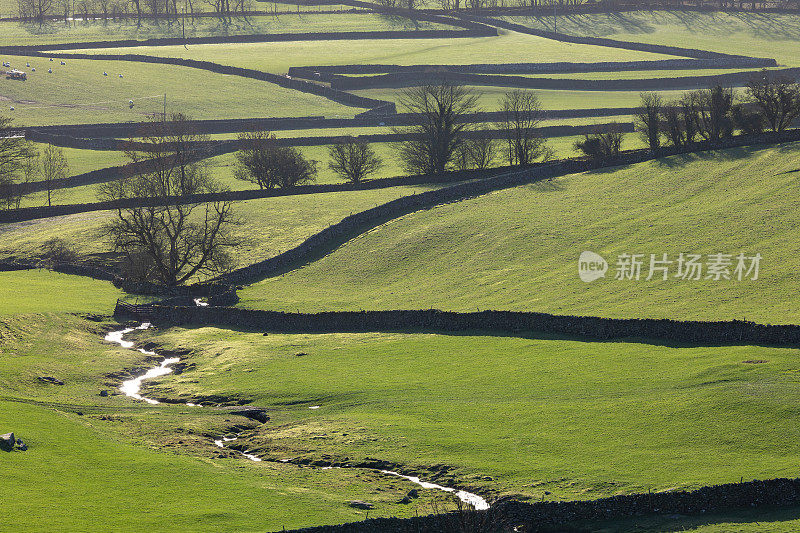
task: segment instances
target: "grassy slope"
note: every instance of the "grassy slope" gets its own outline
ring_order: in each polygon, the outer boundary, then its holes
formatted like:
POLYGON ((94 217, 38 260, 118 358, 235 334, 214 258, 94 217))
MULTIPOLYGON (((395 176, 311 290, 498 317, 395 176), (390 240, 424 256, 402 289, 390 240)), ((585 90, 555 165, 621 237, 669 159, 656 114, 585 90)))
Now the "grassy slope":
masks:
POLYGON ((13 429, 30 447, 26 453, 3 454, 0 471, 4 479, 15 479, 14 488, 4 499, 3 527, 20 530, 84 531, 101 529, 118 531, 165 530, 196 531, 278 531, 283 528, 352 521, 365 518, 363 512, 347 507, 348 499, 368 499, 379 505, 372 517, 405 511, 389 499, 398 499, 411 486, 397 488, 382 479, 384 495, 373 494, 372 475, 353 472, 316 473, 272 464, 244 464, 242 458, 198 458, 130 444, 101 427, 109 423, 89 421, 70 412, 30 405, 0 402, 0 424, 5 429, 13 429))
POLYGON ((16 272, 0 272, 0 317, 19 314, 43 313, 55 308, 71 313, 84 312, 94 312, 101 309, 107 314, 113 311, 114 302, 117 297, 122 296, 122 292, 116 289, 109 283, 82 277, 43 271, 20 271, 16 272))
MULTIPOLYGON (((187 409, 180 406, 155 406, 134 402, 113 393, 124 373, 112 376, 108 373, 143 367, 145 357, 140 352, 117 348, 101 341, 103 332, 118 325, 88 321, 63 312, 76 310, 69 301, 64 305, 41 299, 43 288, 16 274, 3 274, 3 288, 8 282, 29 288, 17 297, 30 300, 0 318, 0 432, 13 431, 29 445, 28 452, 1 453, 0 478, 14 480, 14 490, 3 496, 3 528, 31 530, 85 531, 99 528, 126 531, 174 529, 184 531, 260 531, 363 519, 363 512, 347 507, 347 499, 368 499, 378 506, 371 516, 408 515, 414 511, 395 503, 412 485, 361 471, 310 471, 288 465, 250 462, 232 452, 218 450, 211 442, 234 424, 250 425, 247 420, 213 409, 187 409), (55 376, 66 382, 60 386, 39 382, 36 376, 55 376), (112 394, 104 399, 98 396, 99 389, 112 389, 112 394), (38 312, 47 303, 47 314, 26 314, 38 312)), ((105 314, 114 300, 86 299, 83 305, 105 314)), ((60 277, 60 285, 88 296, 90 292, 78 282, 60 277)))
MULTIPOLYGON (((270 16, 259 16, 246 19, 235 19, 230 23, 225 23, 215 18, 205 17, 186 21, 184 34, 188 37, 224 36, 231 35, 307 32, 364 31, 432 29, 445 27, 437 24, 422 22, 415 23, 407 19, 389 18, 376 14, 361 13, 357 14, 301 14, 270 16)), ((123 39, 178 38, 182 37, 184 29, 180 23, 146 20, 138 25, 135 19, 120 21, 100 21, 78 22, 66 25, 62 22, 51 23, 42 26, 37 23, 24 24, 13 22, 0 22, 0 44, 26 45, 31 44, 56 44, 74 42, 116 40, 123 39)))
POLYGON ((291 66, 367 63, 398 64, 460 64, 480 62, 491 63, 564 61, 592 61, 599 57, 609 60, 634 60, 667 58, 671 56, 585 45, 566 44, 533 36, 509 32, 495 37, 443 39, 407 39, 340 41, 320 41, 277 43, 206 45, 189 46, 188 51, 183 47, 138 47, 133 52, 164 56, 175 56, 206 60, 239 66, 259 69, 279 74, 286 73, 291 66))
POLYGON ((748 319, 775 323, 800 322, 800 312, 793 299, 799 254, 794 235, 800 216, 794 200, 800 145, 771 148, 744 149, 669 158, 610 171, 574 175, 530 186, 516 188, 406 216, 363 235, 315 263, 275 279, 263 281, 241 292, 244 306, 273 309, 438 308, 459 310, 506 309, 623 317, 656 317, 706 319, 748 319), (761 277, 756 281, 617 281, 609 278, 587 285, 579 280, 576 270, 578 255, 588 249, 604 255, 611 265, 609 275, 613 275, 617 253, 670 254, 674 260, 679 252, 763 254, 761 277))
MULTIPOLYGON (((124 153, 120 152, 91 150, 67 148, 62 149, 69 165, 69 175, 73 176, 94 170, 123 164, 127 162, 124 153)), ((41 143, 34 143, 34 146, 41 152, 46 145, 41 143)))
MULTIPOLYGON (((567 34, 598 36, 622 40, 696 48, 726 53, 775 58, 781 64, 788 66, 800 66, 800 14, 708 13, 674 11, 670 12, 657 11, 562 16, 558 18, 558 30, 567 34)), ((510 17, 513 22, 541 29, 553 30, 553 16, 538 17, 510 17)))
POLYGON ((66 65, 37 58, 3 57, 13 65, 24 68, 28 60, 37 71, 25 82, 0 79, 0 103, 16 109, 8 112, 18 125, 39 125, 131 121, 143 121, 148 114, 161 112, 165 92, 169 109, 182 112, 194 118, 245 118, 255 116, 353 115, 361 109, 339 105, 321 97, 309 95, 260 81, 211 73, 189 68, 128 62, 69 60, 66 65), (129 109, 128 103, 133 98, 136 107, 129 109), (52 66, 53 74, 46 72, 52 66))
POLYGON ((247 399, 269 407, 272 420, 249 443, 274 458, 335 456, 356 459, 372 457, 403 463, 415 469, 439 463, 455 467, 453 474, 460 483, 488 492, 517 493, 540 499, 549 490, 555 498, 592 498, 616 493, 686 487, 744 479, 795 475, 798 408, 797 354, 795 350, 753 347, 667 347, 628 343, 590 343, 567 340, 482 336, 478 333, 453 336, 426 334, 377 334, 271 335, 204 328, 190 330, 174 329, 156 338, 169 344, 199 348, 190 361, 197 366, 190 372, 165 379, 156 389, 167 396, 188 398, 211 394, 247 399), (765 360, 764 364, 742 363, 751 360, 765 360))
MULTIPOLYGON (((243 265, 264 259, 298 244, 311 235, 353 213, 367 209, 405 195, 430 190, 425 186, 415 186, 326 194, 302 195, 270 198, 237 203, 236 211, 244 223, 237 231, 251 241, 237 249, 236 254, 243 265)), ((10 255, 36 255, 42 242, 54 237, 60 237, 73 245, 82 255, 108 251, 108 245, 100 235, 100 228, 112 213, 100 211, 5 225, 1 231, 0 257, 10 255)))

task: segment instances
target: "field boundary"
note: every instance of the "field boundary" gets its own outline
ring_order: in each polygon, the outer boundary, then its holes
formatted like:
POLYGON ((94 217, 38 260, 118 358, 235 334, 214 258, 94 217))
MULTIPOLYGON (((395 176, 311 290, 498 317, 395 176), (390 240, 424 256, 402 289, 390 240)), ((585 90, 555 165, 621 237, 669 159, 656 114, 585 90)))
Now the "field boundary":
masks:
MULTIPOLYGON (((137 163, 103 168, 49 182, 40 181, 14 185, 11 189, 13 193, 22 192, 27 194, 49 190, 57 190, 108 182, 147 172, 147 164, 137 163)), ((269 191, 235 191, 202 196, 204 202, 210 199, 231 199, 242 200, 266 197, 344 190, 358 190, 360 184, 364 188, 381 188, 410 183, 417 184, 421 183, 442 182, 439 178, 429 181, 420 182, 412 178, 398 177, 367 181, 355 186, 351 184, 308 185, 287 189, 278 189, 269 191)), ((80 149, 122 151, 133 147, 147 149, 147 145, 116 139, 87 139, 43 133, 31 129, 26 136, 29 140, 58 146, 80 149)), ((196 160, 206 159, 238 151, 247 145, 246 141, 231 140, 227 141, 200 141, 195 144, 196 160)), ((576 136, 604 131, 610 124, 546 126, 537 129, 540 135, 550 137, 576 136)), ((275 139, 275 144, 281 146, 324 146, 333 144, 349 136, 340 135, 336 136, 290 137, 275 139)), ((417 138, 414 134, 384 133, 358 135, 353 138, 372 143, 384 142, 395 143, 417 138)), ((464 135, 468 138, 483 138, 506 139, 507 130, 491 129, 468 132, 464 135)), ((613 124, 619 131, 629 133, 634 131, 634 124, 630 122, 613 124)), ((32 207, 0 211, 0 222, 5 221, 3 213, 37 213, 37 211, 23 211, 32 207)), ((62 204, 70 207, 84 205, 84 211, 96 211, 98 203, 91 202, 82 204, 62 204)))
POLYGON ((474 16, 459 14, 460 18, 470 21, 508 30, 540 37, 572 44, 582 44, 669 55, 702 59, 749 57, 735 54, 729 54, 698 49, 617 40, 599 37, 578 36, 545 30, 534 29, 523 25, 487 17, 474 16))
POLYGON ((725 345, 800 346, 800 325, 771 325, 745 321, 685 321, 666 319, 623 319, 541 313, 491 310, 471 312, 457 312, 436 310, 336 311, 314 313, 284 312, 225 307, 204 306, 136 305, 118 301, 113 316, 129 316, 141 321, 174 325, 226 326, 258 331, 289 333, 329 333, 413 331, 459 332, 480 331, 526 336, 534 333, 594 340, 638 339, 671 345, 725 345))
POLYGON ((211 62, 186 59, 135 54, 100 54, 78 53, 49 53, 17 47, 0 47, 0 53, 19 56, 114 61, 124 61, 178 66, 203 70, 219 74, 236 76, 268 82, 286 88, 322 97, 345 106, 369 109, 361 114, 391 115, 396 114, 396 104, 392 102, 363 97, 306 81, 257 70, 220 64, 211 62))
POLYGON ((656 70, 719 69, 773 67, 778 65, 775 59, 742 57, 708 59, 676 59, 629 61, 603 61, 594 63, 576 62, 483 64, 448 65, 440 64, 421 64, 411 65, 377 64, 328 65, 312 66, 290 67, 288 74, 294 77, 327 81, 335 79, 336 74, 349 74, 422 73, 445 72, 477 74, 540 74, 563 73, 604 72, 656 70))
MULTIPOLYGON (((330 78, 330 88, 345 91, 387 88, 402 88, 447 82, 460 85, 502 87, 554 90, 605 91, 680 90, 705 88, 715 85, 721 85, 725 87, 741 87, 746 85, 758 70, 748 70, 741 72, 705 75, 626 79, 598 79, 528 77, 516 75, 497 75, 447 71, 437 72, 398 72, 376 75, 351 77, 345 76, 337 76, 330 78)), ((771 70, 773 74, 796 78, 800 75, 800 67, 771 70)))
POLYGON ((694 490, 689 490, 621 495, 591 500, 565 501, 546 501, 531 503, 509 500, 497 501, 488 511, 474 511, 453 515, 432 515, 410 518, 378 518, 336 525, 320 526, 288 530, 288 533, 371 533, 377 531, 388 533, 406 533, 410 531, 441 531, 458 528, 464 520, 477 517, 476 524, 484 517, 488 523, 522 526, 525 531, 548 531, 559 526, 582 521, 607 521, 647 515, 677 515, 694 516, 740 509, 751 509, 756 507, 779 506, 783 507, 795 505, 800 501, 800 479, 777 478, 773 479, 705 486, 694 490))
MULTIPOLYGON (((360 127, 379 127, 407 125, 413 121, 414 115, 409 113, 397 113, 393 115, 362 115, 351 118, 327 118, 323 116, 293 117, 260 117, 237 119, 196 119, 188 121, 196 132, 206 134, 215 134, 238 133, 248 131, 267 130, 271 131, 360 127)), ((66 137, 100 139, 114 139, 136 137, 148 123, 144 122, 131 122, 127 123, 103 123, 21 127, 22 130, 36 134, 61 135, 66 137)), ((542 115, 544 120, 635 115, 640 108, 629 107, 624 108, 567 109, 561 110, 542 110, 542 115)), ((461 122, 479 123, 504 121, 503 111, 482 111, 475 113, 466 114, 461 122)))

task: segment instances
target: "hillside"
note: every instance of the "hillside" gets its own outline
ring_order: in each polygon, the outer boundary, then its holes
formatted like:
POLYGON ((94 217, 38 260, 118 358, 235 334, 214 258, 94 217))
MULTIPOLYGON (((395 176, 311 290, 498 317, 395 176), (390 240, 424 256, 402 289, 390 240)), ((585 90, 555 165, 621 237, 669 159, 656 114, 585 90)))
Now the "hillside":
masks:
POLYGON ((800 219, 796 201, 800 162, 799 144, 771 148, 743 149, 679 156, 612 170, 573 175, 404 216, 351 241, 323 259, 275 279, 264 280, 240 292, 245 307, 290 310, 432 308, 453 310, 504 309, 607 316, 700 319, 746 319, 774 323, 797 322, 800 312, 793 298, 794 276, 800 265, 800 247, 794 235, 800 219), (650 253, 675 259, 679 253, 762 254, 759 280, 730 281, 662 279, 646 280, 650 253), (607 278, 587 285, 577 274, 577 259, 583 250, 598 252, 611 264, 607 278), (616 257, 623 253, 645 253, 643 276, 640 280, 613 280, 616 257))

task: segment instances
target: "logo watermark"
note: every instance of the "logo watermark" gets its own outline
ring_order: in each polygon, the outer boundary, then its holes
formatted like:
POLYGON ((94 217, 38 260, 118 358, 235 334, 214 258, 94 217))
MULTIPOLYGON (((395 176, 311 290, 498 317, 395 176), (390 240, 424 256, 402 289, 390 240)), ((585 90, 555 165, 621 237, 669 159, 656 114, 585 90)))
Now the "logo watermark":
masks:
MULTIPOLYGON (((762 257, 760 253, 749 255, 744 252, 734 254, 718 252, 710 254, 681 253, 672 255, 665 253, 658 254, 626 253, 618 254, 614 266, 614 280, 657 280, 667 281, 671 279, 680 280, 741 281, 758 279, 762 257)), ((589 283, 606 276, 609 266, 608 262, 599 254, 589 251, 584 251, 579 255, 578 268, 579 276, 582 281, 589 283)))
POLYGON ((581 280, 587 283, 589 283, 605 276, 608 269, 608 264, 603 257, 596 253, 589 251, 583 251, 579 258, 579 275, 581 280))

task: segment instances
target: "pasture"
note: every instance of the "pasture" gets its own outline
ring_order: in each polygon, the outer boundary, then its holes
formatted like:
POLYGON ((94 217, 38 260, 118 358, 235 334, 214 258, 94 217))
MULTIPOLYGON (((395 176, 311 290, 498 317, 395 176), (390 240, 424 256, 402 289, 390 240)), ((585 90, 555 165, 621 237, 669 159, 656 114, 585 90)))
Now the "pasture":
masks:
MULTIPOLYGON (((136 47, 121 53, 132 53, 203 60, 283 74, 292 66, 366 64, 424 65, 429 64, 471 64, 478 58, 483 63, 545 62, 560 61, 592 61, 601 56, 606 61, 627 61, 665 59, 672 57, 658 54, 586 45, 569 44, 514 32, 503 32, 495 37, 436 39, 406 39, 339 41, 317 41, 205 45, 189 45, 188 50, 182 46, 136 47)), ((120 53, 120 49, 102 49, 106 53, 120 53)))
POLYGON ((800 315, 793 296, 793 273, 799 268, 793 232, 798 222, 792 192, 798 180, 798 145, 757 149, 744 149, 671 157, 647 163, 554 179, 404 216, 363 234, 319 261, 282 276, 257 283, 241 291, 244 307, 291 310, 433 308, 452 310, 501 309, 615 317, 643 317, 718 320, 743 319, 773 323, 794 323, 800 315), (660 254, 699 253, 761 253, 764 260, 758 281, 621 280, 605 279, 587 285, 577 277, 577 259, 584 249, 602 254, 611 265, 607 276, 612 278, 618 253, 660 254))
POLYGON ((143 40, 157 38, 167 38, 227 36, 258 34, 320 32, 375 31, 438 29, 444 27, 438 24, 395 17, 389 17, 374 13, 305 13, 301 12, 268 16, 261 15, 224 21, 213 17, 203 17, 178 21, 146 20, 138 22, 133 18, 125 20, 108 20, 72 21, 68 23, 53 21, 44 24, 34 23, 0 22, 0 45, 57 45, 63 43, 118 40, 143 40))
MULTIPOLYGON (((2 527, 17 530, 87 530, 274 531, 382 517, 412 517, 452 509, 452 496, 427 487, 411 497, 412 482, 380 473, 375 464, 479 495, 493 504, 500 496, 528 502, 582 500, 799 475, 797 346, 699 345, 635 338, 606 342, 531 332, 468 331, 456 334, 395 328, 359 333, 298 333, 163 323, 125 335, 143 352, 103 341, 107 332, 137 325, 113 314, 118 299, 146 305, 167 295, 129 294, 107 282, 42 270, 0 272, 0 433, 13 431, 28 444, 28 451, 0 452, 0 478, 15 480, 3 502, 2 527), (181 358, 169 374, 144 383, 140 394, 163 403, 138 402, 119 391, 121 384, 175 354, 181 358), (241 405, 264 409, 266 423, 233 412, 241 405), (351 505, 354 499, 370 503, 370 510, 351 505)), ((800 142, 690 153, 535 182, 389 218, 373 229, 345 234, 330 251, 298 260, 281 275, 236 287, 240 308, 300 312, 414 309, 529 311, 614 318, 658 318, 800 324, 795 281, 800 262, 798 194, 800 142), (681 279, 675 263, 680 254, 697 254, 706 261, 716 254, 761 254, 758 277, 681 279), (586 284, 578 275, 578 257, 591 250, 609 262, 606 276, 586 284), (641 254, 640 279, 615 279, 621 254, 641 254), (671 259, 667 278, 647 279, 652 255, 671 259)), ((5 55, 2 60, 29 73, 25 82, 0 78, 0 116, 14 118, 14 127, 140 122, 166 111, 182 113, 196 120, 318 116, 350 118, 367 110, 271 83, 193 68, 104 59, 82 60, 5 55)), ((286 75, 290 67, 358 64, 443 65, 660 60, 677 56, 566 42, 500 29, 495 37, 322 40, 90 49, 91 54, 139 54, 192 59, 286 75)), ((256 3, 255 9, 295 12, 222 19, 215 17, 28 22, 0 21, 0 46, 79 45, 89 41, 316 32, 451 30, 461 27, 368 11, 363 6, 256 3)), ((800 15, 664 10, 558 15, 559 32, 776 59, 781 67, 799 67, 800 15)), ((435 183, 235 201, 233 233, 241 241, 230 255, 236 267, 248 266, 293 248, 346 217, 400 198, 448 186, 435 183)), ((39 259, 48 241, 58 238, 84 262, 119 266, 106 229, 115 212, 88 212, 0 225, 0 260, 39 259)), ((786 508, 763 506, 697 515, 654 513, 609 521, 565 524, 576 531, 791 532, 800 528, 800 503, 786 508)), ((545 110, 637 108, 639 91, 578 91, 576 87, 533 91, 545 110)), ((629 80, 742 72, 740 68, 524 74, 568 80, 629 80)), ((391 121, 369 114, 343 127, 277 131, 279 138, 392 133, 391 121)), ((70 176, 126 163, 125 153, 66 148, 70 176)), ((208 158, 207 171, 226 190, 247 190, 257 186, 234 178, 234 153, 208 158)), ((371 145, 384 164, 374 179, 406 175, 395 142, 371 145)), ((342 182, 328 167, 328 146, 302 146, 300 152, 318 166, 317 184, 342 182)), ((489 17, 552 31, 553 16, 523 16, 501 8, 489 17)), ((96 184, 57 191, 53 204, 96 202, 96 184)), ((545 120, 540 126, 633 122, 629 114, 545 120)), ((508 87, 475 86, 481 110, 498 111, 508 87)), ((578 136, 548 138, 555 158, 576 157, 578 136)), ((399 103, 401 89, 352 90, 352 94, 399 103)), ((628 133, 621 141, 622 150, 645 148, 643 136, 628 133)), ((24 198, 22 207, 44 205, 44 193, 24 198)), ((499 141, 495 165, 504 164, 508 145, 499 141)), ((16 3, 0 0, 0 17, 16 10, 16 3)), ((212 136, 211 141, 236 138, 235 127, 212 136)), ((676 101, 685 91, 661 90, 662 97, 676 101)), ((416 9, 439 9, 440 3, 424 0, 416 9)))
MULTIPOLYGON (((430 190, 430 186, 401 186, 372 190, 298 195, 252 200, 237 203, 233 208, 242 222, 234 231, 246 241, 235 251, 235 257, 241 266, 268 258, 297 245, 315 233, 353 213, 374 207, 402 196, 430 190)), ((60 238, 82 255, 94 255, 109 251, 109 243, 103 236, 103 227, 115 214, 106 210, 79 214, 3 225, 0 244, 0 258, 38 256, 43 243, 49 239, 60 238)))
MULTIPOLYGON (((795 14, 770 13, 772 14, 676 11, 637 11, 621 13, 582 14, 558 17, 557 24, 559 31, 567 34, 609 38, 618 40, 694 48, 730 54, 741 54, 750 56, 775 58, 781 66, 800 66, 800 18, 795 14)), ((506 20, 538 29, 553 30, 553 16, 520 17, 502 17, 506 20)))
POLYGON ((12 117, 18 126, 143 121, 149 116, 163 111, 165 93, 168 109, 180 111, 193 118, 230 118, 271 117, 320 115, 335 116, 352 116, 363 109, 344 106, 318 96, 301 93, 262 81, 230 76, 184 67, 98 60, 67 60, 62 67, 60 59, 52 62, 46 58, 15 56, 2 56, 13 66, 27 71, 26 63, 37 70, 24 82, 0 78, 0 103, 4 104, 3 114, 12 117))
POLYGON ((200 328, 175 328, 154 336, 159 343, 196 349, 190 360, 196 365, 194 372, 167 378, 148 388, 148 392, 189 401, 207 396, 242 400, 269 407, 272 420, 259 428, 247 443, 255 450, 275 460, 326 457, 347 457, 353 462, 376 456, 421 472, 434 463, 451 466, 443 479, 493 494, 520 494, 533 499, 583 499, 630 492, 657 491, 744 479, 790 476, 797 458, 793 443, 799 437, 792 421, 797 414, 796 349, 736 346, 714 347, 669 347, 625 342, 597 343, 529 336, 494 336, 477 332, 453 336, 404 332, 388 333, 293 335, 200 328))
MULTIPOLYGON (((113 310, 114 300, 124 294, 109 283, 83 277, 38 270, 32 271, 0 272, 0 283, 3 289, 0 293, 0 318, 7 316, 49 313, 54 310, 64 313, 98 313, 107 315, 113 310)), ((6 383, 5 388, 11 384, 6 383)))

